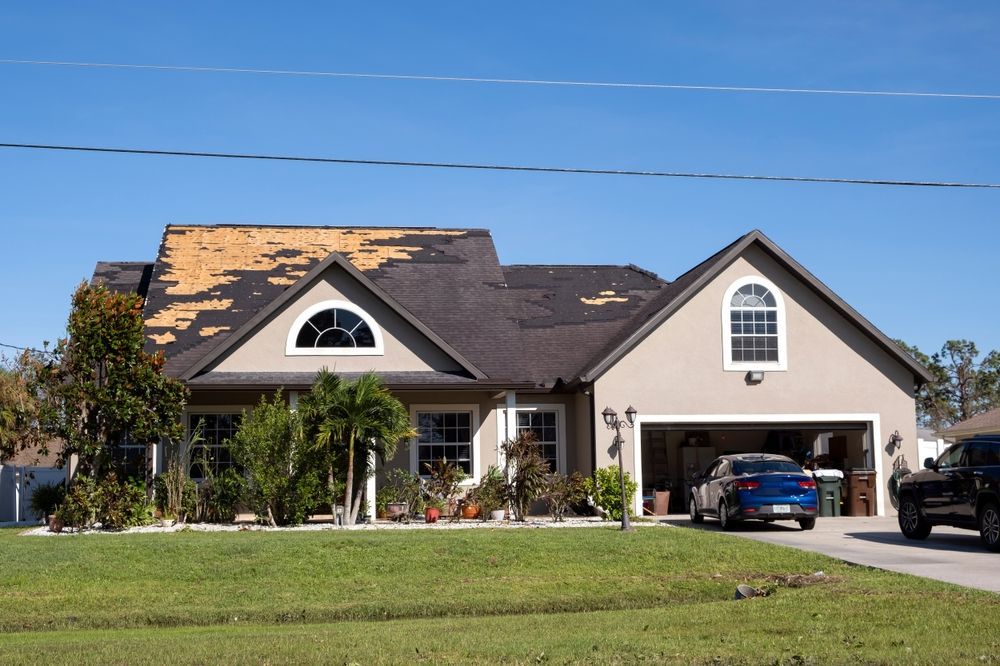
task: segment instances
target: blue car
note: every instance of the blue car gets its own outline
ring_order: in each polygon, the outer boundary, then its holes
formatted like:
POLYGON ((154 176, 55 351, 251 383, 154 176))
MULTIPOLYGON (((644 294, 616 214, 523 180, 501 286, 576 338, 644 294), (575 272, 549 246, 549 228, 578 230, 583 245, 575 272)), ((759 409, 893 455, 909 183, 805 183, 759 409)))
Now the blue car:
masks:
POLYGON ((793 460, 785 456, 770 454, 738 454, 718 457, 704 472, 695 475, 692 480, 689 504, 690 518, 693 523, 701 523, 706 515, 716 517, 724 530, 732 529, 736 522, 751 519, 768 521, 781 520, 796 520, 804 531, 815 527, 818 503, 815 480, 793 460))

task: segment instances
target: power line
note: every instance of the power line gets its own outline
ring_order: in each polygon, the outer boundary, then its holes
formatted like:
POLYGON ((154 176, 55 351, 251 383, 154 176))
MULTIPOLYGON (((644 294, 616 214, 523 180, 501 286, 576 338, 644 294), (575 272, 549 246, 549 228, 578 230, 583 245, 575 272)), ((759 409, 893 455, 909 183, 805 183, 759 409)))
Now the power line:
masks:
POLYGON ((1 148, 159 156, 211 158, 355 165, 417 167, 424 168, 575 174, 658 177, 677 178, 792 182, 803 183, 822 183, 922 187, 1000 189, 1000 183, 983 183, 818 177, 733 174, 694 172, 678 172, 516 165, 364 159, 191 151, 40 144, 0 143, 1 148))
POLYGON ((0 347, 13 349, 19 351, 27 351, 39 354, 48 355, 54 355, 54 352, 49 350, 40 350, 36 348, 29 347, 25 347, 3 343, 0 343, 0 347))
POLYGON ((98 68, 214 73, 227 73, 339 78, 446 82, 520 85, 669 90, 687 91, 833 95, 854 96, 946 98, 988 100, 1000 100, 1000 94, 988 94, 817 88, 737 86, 595 81, 495 78, 460 76, 318 71, 199 66, 180 66, 170 65, 5 59, 0 59, 0 64, 11 64, 98 68))

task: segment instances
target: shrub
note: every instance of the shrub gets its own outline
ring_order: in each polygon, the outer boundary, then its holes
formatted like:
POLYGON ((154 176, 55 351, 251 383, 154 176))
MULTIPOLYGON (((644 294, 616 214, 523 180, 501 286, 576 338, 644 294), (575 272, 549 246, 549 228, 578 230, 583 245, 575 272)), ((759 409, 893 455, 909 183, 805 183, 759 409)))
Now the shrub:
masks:
MULTIPOLYGON (((622 505, 621 486, 618 466, 609 466, 595 470, 593 476, 586 479, 586 492, 591 496, 593 503, 603 511, 605 520, 622 520, 622 505)), ((626 496, 629 498, 633 497, 637 489, 637 484, 631 480, 630 476, 626 471, 625 475, 626 496)), ((633 515, 630 505, 629 507, 629 516, 633 515)))
POLYGON ((56 517, 67 526, 79 529, 89 528, 96 521, 96 507, 93 499, 96 489, 96 483, 89 477, 85 475, 79 475, 70 486, 63 502, 57 509, 55 513, 56 517))
POLYGON ((544 497, 548 503, 549 509, 554 521, 559 522, 563 521, 565 515, 572 506, 581 502, 586 498, 586 479, 578 472, 567 475, 556 472, 550 475, 547 480, 547 487, 544 497))
POLYGON ((428 462, 424 464, 429 476, 424 485, 424 495, 428 504, 437 508, 442 508, 448 501, 456 496, 460 484, 466 477, 464 471, 456 465, 447 462, 446 458, 442 458, 432 465, 428 462), (432 505, 432 501, 437 502, 432 505))
POLYGON ((154 504, 164 518, 172 518, 184 523, 188 516, 194 519, 197 512, 197 484, 178 470, 170 470, 154 477, 154 504))
POLYGON ((151 520, 150 506, 142 482, 119 481, 116 472, 110 472, 95 485, 93 496, 95 507, 95 518, 104 528, 119 529, 146 524, 151 520))
POLYGON ((488 520, 491 512, 504 508, 507 502, 506 497, 504 480, 501 472, 496 466, 491 466, 481 480, 479 485, 470 492, 470 501, 475 503, 480 508, 480 516, 482 520, 488 520))
POLYGON ((541 449, 537 442, 533 432, 529 431, 519 435, 516 439, 505 441, 502 445, 502 451, 507 462, 507 473, 506 496, 513 508, 515 520, 524 521, 532 503, 545 492, 546 479, 550 469, 549 464, 542 456, 541 449))
POLYGON ((204 480, 198 490, 198 503, 197 519, 206 522, 232 522, 243 499, 246 489, 246 481, 234 468, 228 468, 219 474, 213 474, 204 480))
POLYGON ((270 401, 264 396, 252 412, 245 414, 236 433, 227 443, 236 463, 245 470, 247 481, 247 498, 257 515, 272 525, 298 524, 311 514, 323 499, 324 489, 321 474, 327 463, 322 456, 305 445, 299 414, 286 406, 279 389, 270 401))
POLYGON ((419 475, 399 468, 390 471, 386 476, 384 489, 389 497, 389 502, 407 504, 410 516, 415 516, 422 513, 425 506, 422 483, 419 475))
POLYGON ((45 520, 48 515, 54 514, 59 505, 63 502, 66 493, 64 484, 60 483, 42 484, 35 487, 31 496, 30 507, 33 514, 40 520, 45 520))

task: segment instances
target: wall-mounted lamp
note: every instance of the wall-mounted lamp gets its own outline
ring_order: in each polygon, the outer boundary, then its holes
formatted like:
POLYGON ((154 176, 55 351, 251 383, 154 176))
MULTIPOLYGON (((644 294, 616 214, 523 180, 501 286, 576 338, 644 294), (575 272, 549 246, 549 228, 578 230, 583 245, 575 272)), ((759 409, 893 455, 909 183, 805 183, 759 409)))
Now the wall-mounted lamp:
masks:
POLYGON ((753 370, 748 372, 745 379, 748 384, 759 384, 763 382, 765 372, 757 370, 753 370))
POLYGON ((897 429, 889 438, 889 443, 897 449, 901 448, 903 437, 899 433, 897 429))

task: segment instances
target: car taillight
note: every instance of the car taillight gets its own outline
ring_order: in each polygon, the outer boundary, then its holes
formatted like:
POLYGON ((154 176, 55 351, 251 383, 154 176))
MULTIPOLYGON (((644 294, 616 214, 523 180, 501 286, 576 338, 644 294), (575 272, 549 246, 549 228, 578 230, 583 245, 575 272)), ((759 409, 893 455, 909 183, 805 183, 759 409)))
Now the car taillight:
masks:
POLYGON ((760 482, 756 481, 746 480, 744 481, 736 481, 734 485, 737 490, 752 490, 756 489, 760 487, 760 482))
POLYGON ((815 488, 816 484, 814 480, 804 480, 799 482, 799 486, 803 488, 815 488))

